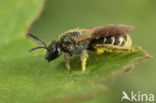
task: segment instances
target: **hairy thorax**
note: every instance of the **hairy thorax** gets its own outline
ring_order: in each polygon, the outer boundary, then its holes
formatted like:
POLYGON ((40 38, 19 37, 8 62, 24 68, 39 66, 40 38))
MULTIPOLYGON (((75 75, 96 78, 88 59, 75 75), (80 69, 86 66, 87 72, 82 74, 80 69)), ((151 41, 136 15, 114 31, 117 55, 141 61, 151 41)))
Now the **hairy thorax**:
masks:
POLYGON ((82 50, 87 48, 88 44, 87 42, 83 42, 76 44, 75 41, 81 34, 81 32, 79 31, 71 31, 67 32, 60 37, 60 41, 59 41, 63 51, 70 54, 71 55, 76 54, 80 54, 82 50))

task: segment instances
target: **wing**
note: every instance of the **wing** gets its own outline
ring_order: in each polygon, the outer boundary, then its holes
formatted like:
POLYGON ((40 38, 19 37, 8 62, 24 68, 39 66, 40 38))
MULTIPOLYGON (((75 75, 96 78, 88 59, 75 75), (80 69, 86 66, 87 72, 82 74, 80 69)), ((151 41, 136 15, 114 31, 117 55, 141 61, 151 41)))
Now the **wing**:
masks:
POLYGON ((98 37, 105 36, 110 36, 121 35, 125 35, 130 32, 133 32, 134 31, 134 27, 132 26, 127 25, 115 24, 108 24, 110 25, 101 26, 88 29, 85 30, 82 35, 81 35, 76 39, 76 43, 79 43, 83 41, 91 40, 98 37))

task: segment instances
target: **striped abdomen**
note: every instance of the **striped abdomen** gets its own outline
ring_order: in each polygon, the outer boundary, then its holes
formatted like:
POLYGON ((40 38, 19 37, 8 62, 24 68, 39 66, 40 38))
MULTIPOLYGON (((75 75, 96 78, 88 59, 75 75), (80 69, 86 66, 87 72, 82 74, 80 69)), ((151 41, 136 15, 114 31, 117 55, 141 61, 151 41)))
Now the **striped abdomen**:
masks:
POLYGON ((91 40, 90 45, 91 46, 95 44, 109 44, 113 45, 120 46, 130 47, 132 43, 131 40, 131 39, 128 34, 126 35, 118 36, 120 35, 114 36, 105 36, 101 37, 91 40))

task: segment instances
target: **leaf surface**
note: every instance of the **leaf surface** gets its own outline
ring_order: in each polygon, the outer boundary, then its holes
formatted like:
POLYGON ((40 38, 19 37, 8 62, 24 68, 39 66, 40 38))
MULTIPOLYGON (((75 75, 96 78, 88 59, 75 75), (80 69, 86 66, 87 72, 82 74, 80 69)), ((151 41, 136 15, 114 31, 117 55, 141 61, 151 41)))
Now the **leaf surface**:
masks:
POLYGON ((47 102, 51 101, 56 102, 62 102, 67 101, 67 102, 87 100, 104 93, 107 91, 107 85, 103 81, 117 73, 118 74, 126 70, 134 64, 139 62, 147 58, 145 51, 140 51, 136 53, 122 53, 114 54, 106 53, 101 55, 97 55, 90 52, 89 55, 90 56, 87 62, 87 72, 80 76, 76 75, 81 72, 81 68, 79 56, 72 57, 71 66, 72 69, 70 74, 66 74, 66 67, 63 60, 63 56, 62 56, 56 60, 49 63, 44 60, 44 50, 29 53, 28 50, 36 45, 32 40, 24 37, 24 35, 29 26, 39 13, 43 5, 43 0, 28 0, 24 1, 18 0, 14 0, 14 2, 10 0, 5 0, 7 1, 0 3, 3 4, 0 15, 7 18, 0 18, 0 26, 3 28, 0 28, 0 61, 0 103, 24 103, 43 102, 47 102))

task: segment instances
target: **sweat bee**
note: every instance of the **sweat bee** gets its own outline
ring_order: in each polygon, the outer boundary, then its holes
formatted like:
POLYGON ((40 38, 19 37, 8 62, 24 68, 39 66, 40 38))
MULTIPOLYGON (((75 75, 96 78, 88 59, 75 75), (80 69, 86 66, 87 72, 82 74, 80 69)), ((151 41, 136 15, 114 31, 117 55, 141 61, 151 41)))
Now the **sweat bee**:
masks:
POLYGON ((133 26, 117 24, 110 24, 108 25, 100 26, 92 28, 86 29, 78 29, 70 30, 64 33, 60 36, 58 40, 55 40, 51 42, 48 46, 41 40, 32 34, 31 33, 27 33, 29 36, 41 42, 44 46, 40 46, 30 49, 30 52, 34 50, 39 49, 41 48, 46 49, 45 59, 49 62, 57 58, 64 52, 64 58, 68 71, 69 73, 70 71, 70 65, 69 61, 72 56, 75 55, 80 54, 82 69, 83 74, 86 70, 86 63, 88 56, 88 51, 90 51, 94 52, 98 54, 101 54, 105 52, 113 53, 124 52, 135 52, 138 50, 131 48, 132 42, 132 41, 128 33, 135 31, 133 26))

